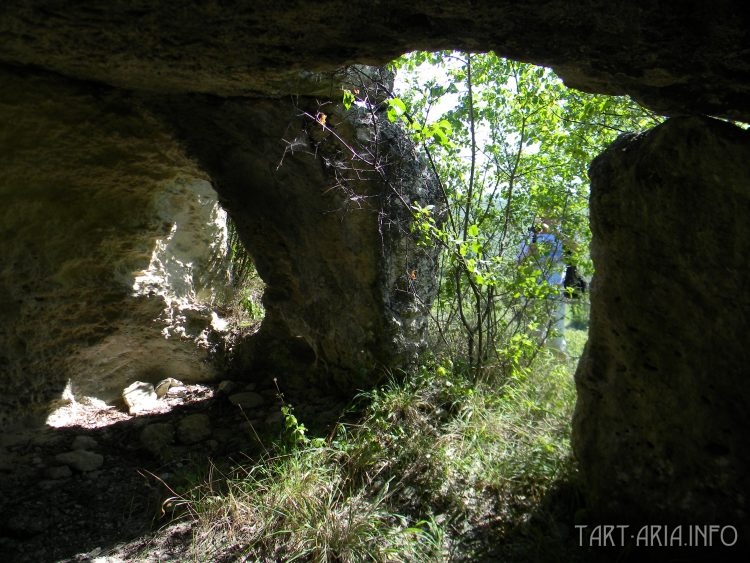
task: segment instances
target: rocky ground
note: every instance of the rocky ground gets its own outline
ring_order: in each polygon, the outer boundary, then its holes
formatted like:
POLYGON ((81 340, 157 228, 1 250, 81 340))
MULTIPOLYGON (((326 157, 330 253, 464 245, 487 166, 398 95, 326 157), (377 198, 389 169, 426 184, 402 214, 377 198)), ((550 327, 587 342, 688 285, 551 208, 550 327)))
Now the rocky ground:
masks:
MULTIPOLYGON (((214 386, 173 384, 159 400, 137 415, 129 414, 126 405, 110 406, 95 400, 81 401, 70 400, 49 415, 46 426, 3 435, 0 447, 0 562, 94 561, 105 562, 144 560, 179 560, 192 539, 189 521, 173 524, 166 500, 203 479, 211 466, 229 467, 233 461, 257 455, 278 435, 283 421, 280 410, 283 400, 273 381, 263 384, 226 381, 214 386), (153 533, 167 525, 168 532, 153 533)), ((321 422, 336 420, 342 408, 326 398, 310 397, 295 410, 302 419, 311 416, 321 422)))

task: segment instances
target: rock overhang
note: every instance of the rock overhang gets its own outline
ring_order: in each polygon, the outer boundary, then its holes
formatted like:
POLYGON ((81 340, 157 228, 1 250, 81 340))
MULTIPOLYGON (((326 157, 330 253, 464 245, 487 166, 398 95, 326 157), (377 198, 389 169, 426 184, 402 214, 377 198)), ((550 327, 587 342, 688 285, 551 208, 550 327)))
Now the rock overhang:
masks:
MULTIPOLYGON (((663 114, 707 114, 750 121, 750 22, 740 3, 727 1, 674 3, 635 3, 630 0, 521 3, 509 0, 481 0, 473 2, 417 1, 346 2, 337 0, 293 4, 230 2, 186 6, 159 0, 142 0, 136 3, 62 2, 8 0, 0 9, 0 62, 15 73, 58 75, 59 85, 73 78, 93 89, 104 86, 135 93, 115 106, 128 107, 139 100, 174 97, 210 116, 223 104, 249 104, 248 98, 279 99, 297 95, 330 99, 340 95, 340 76, 326 74, 352 63, 382 64, 410 49, 495 50, 499 55, 553 67, 571 87, 608 94, 628 94, 663 114)), ((578 448, 589 475, 600 476, 599 485, 624 465, 635 475, 647 475, 648 462, 635 464, 604 447, 578 448)), ((628 497, 623 487, 608 483, 605 501, 590 493, 593 509, 607 509, 608 503, 631 502, 635 516, 654 515, 648 486, 664 487, 662 476, 645 480, 640 493, 628 497)), ((580 394, 578 425, 579 444, 618 432, 618 423, 598 424, 598 434, 588 424, 605 410, 594 388, 580 394)), ((646 441, 652 430, 678 442, 685 437, 671 425, 680 418, 678 404, 665 409, 659 396, 656 401, 632 400, 646 414, 658 413, 653 429, 639 426, 633 439, 646 441)), ((710 507, 722 499, 714 490, 704 490, 700 474, 684 459, 680 464, 686 480, 669 495, 694 494, 697 503, 710 507)), ((621 368, 599 349, 588 352, 581 374, 597 378, 621 368), (603 367, 592 368, 596 359, 603 367)), ((745 490, 747 460, 739 453, 729 460, 737 469, 734 483, 716 485, 726 491, 745 490)), ((710 462, 725 463, 725 444, 707 441, 705 449, 710 462)), ((731 409, 721 417, 744 412, 746 406, 730 389, 721 394, 731 409)), ((20 356, 30 351, 22 341, 9 339, 11 351, 20 356)), ((14 312, 17 303, 0 294, 0 310, 14 312)), ((639 391, 616 373, 611 377, 630 394, 639 391)), ((689 423, 711 429, 711 407, 704 418, 689 423)), ((725 503, 727 510, 744 510, 743 499, 725 503)), ((715 236, 719 227, 704 222, 700 227, 715 236)), ((672 513, 680 511, 680 500, 670 499, 672 513)), ((688 378, 695 375, 691 365, 679 374, 688 378)), ((279 295, 289 295, 282 282, 279 295)), ((284 272, 272 265, 267 272, 284 272)), ((618 402, 616 394, 605 399, 618 402)), ((744 511, 737 518, 746 523, 744 511)))
POLYGON ((494 50, 500 55, 555 68, 571 87, 609 94, 628 94, 661 112, 710 114, 748 121, 750 117, 750 40, 746 32, 749 17, 734 1, 694 2, 678 7, 668 3, 636 3, 626 0, 607 1, 518 3, 511 0, 479 0, 471 2, 419 1, 354 2, 339 0, 294 3, 229 1, 185 4, 156 0, 123 3, 26 1, 7 0, 0 11, 0 62, 34 67, 81 79, 109 84, 119 88, 166 93, 198 92, 227 97, 314 94, 317 73, 327 73, 354 63, 378 66, 411 49, 494 50))

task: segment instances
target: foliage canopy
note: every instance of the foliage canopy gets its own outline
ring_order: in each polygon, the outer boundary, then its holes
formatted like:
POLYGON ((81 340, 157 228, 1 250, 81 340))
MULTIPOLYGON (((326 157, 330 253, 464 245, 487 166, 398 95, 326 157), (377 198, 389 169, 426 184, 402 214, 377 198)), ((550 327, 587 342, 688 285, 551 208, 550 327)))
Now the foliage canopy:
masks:
POLYGON ((544 282, 554 263, 521 260, 524 244, 528 244, 530 227, 543 218, 553 219, 566 246, 566 261, 588 275, 593 272, 588 254, 588 164, 621 133, 647 129, 661 119, 628 98, 588 94, 567 88, 550 69, 500 58, 492 53, 475 54, 444 51, 409 53, 392 63, 401 80, 400 96, 389 100, 388 115, 391 120, 402 120, 422 147, 441 184, 442 207, 413 207, 417 228, 425 244, 438 244, 443 248, 439 297, 433 317, 443 343, 454 359, 465 363, 478 375, 483 372, 507 374, 530 364, 540 343, 530 336, 554 323, 550 298, 560 289, 544 282))

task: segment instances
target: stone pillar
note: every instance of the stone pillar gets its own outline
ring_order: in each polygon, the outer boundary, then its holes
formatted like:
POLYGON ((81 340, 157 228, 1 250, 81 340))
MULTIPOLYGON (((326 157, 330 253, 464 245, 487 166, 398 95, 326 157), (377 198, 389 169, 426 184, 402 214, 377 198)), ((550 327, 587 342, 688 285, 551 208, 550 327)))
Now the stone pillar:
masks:
POLYGON ((326 385, 347 393, 372 386, 385 369, 407 365, 425 345, 426 315, 424 303, 430 303, 436 291, 435 250, 419 248, 413 241, 410 206, 414 201, 426 206, 437 201, 437 185, 401 128, 389 123, 383 111, 361 105, 343 109, 339 82, 328 99, 324 96, 257 100, 184 97, 153 101, 155 111, 174 125, 190 154, 209 175, 265 283, 264 305, 266 313, 260 333, 235 349, 236 368, 245 372, 260 368, 270 372, 286 388, 326 385))
POLYGON ((750 289, 750 133, 725 122, 706 118, 674 118, 643 134, 622 136, 591 164, 591 250, 596 270, 591 293, 590 338, 576 374, 578 401, 574 419, 573 442, 594 519, 608 523, 732 525, 738 530, 740 543, 750 540, 747 511, 750 489, 750 451, 747 440, 750 429, 750 289))

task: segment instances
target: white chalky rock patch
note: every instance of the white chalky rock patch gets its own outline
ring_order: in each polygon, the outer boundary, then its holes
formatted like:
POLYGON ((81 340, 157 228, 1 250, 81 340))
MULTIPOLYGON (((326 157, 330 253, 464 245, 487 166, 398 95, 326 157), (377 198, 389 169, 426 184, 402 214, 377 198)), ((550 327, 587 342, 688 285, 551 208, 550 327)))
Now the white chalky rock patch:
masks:
POLYGON ((136 381, 124 389, 122 395, 131 415, 147 412, 154 409, 159 405, 158 400, 159 400, 153 385, 145 382, 136 381))

